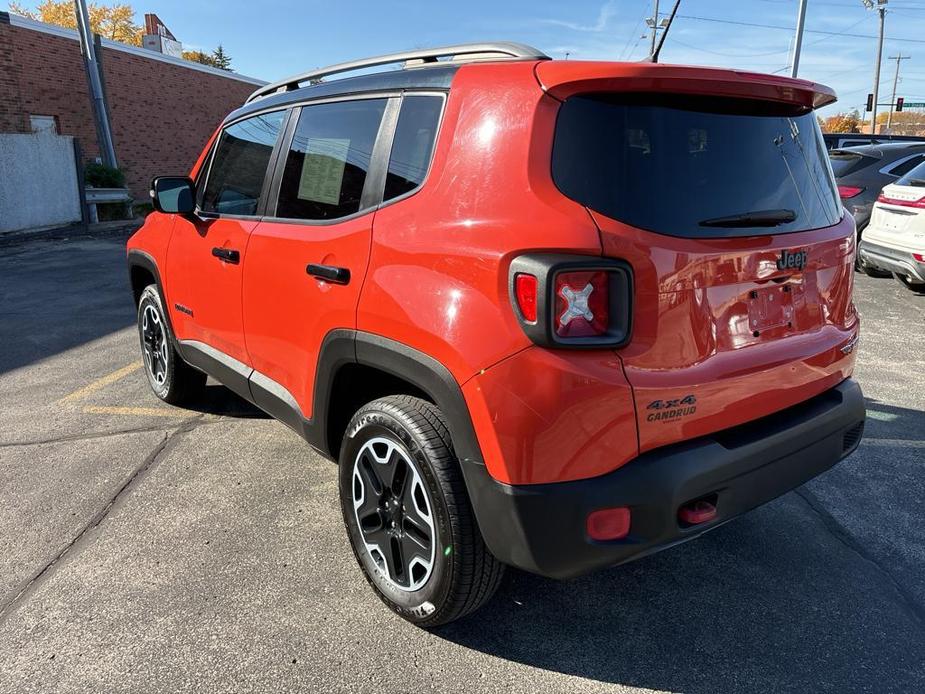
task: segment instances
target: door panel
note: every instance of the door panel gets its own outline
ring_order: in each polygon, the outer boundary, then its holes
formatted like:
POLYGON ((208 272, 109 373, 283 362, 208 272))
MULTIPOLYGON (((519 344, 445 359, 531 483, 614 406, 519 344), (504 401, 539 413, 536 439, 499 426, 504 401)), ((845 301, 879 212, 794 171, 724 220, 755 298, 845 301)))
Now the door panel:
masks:
POLYGON ((167 254, 166 281, 169 288, 171 317, 178 339, 202 342, 244 364, 249 364, 244 338, 241 300, 242 272, 250 234, 256 226, 268 170, 285 115, 285 111, 274 111, 243 120, 226 127, 219 137, 206 179, 200 182, 199 207, 196 215, 177 217, 167 254))
POLYGON ((262 221, 251 236, 244 278, 244 322, 248 352, 254 369, 283 387, 294 399, 306 420, 311 417, 315 370, 322 341, 329 331, 339 328, 355 329, 357 301, 368 262, 373 212, 361 217, 331 226, 311 227, 282 222, 262 221), (346 284, 339 284, 308 274, 309 263, 348 269, 350 278, 346 284))
POLYGON ((178 218, 174 228, 167 256, 167 285, 170 289, 169 295, 171 318, 178 339, 203 342, 245 363, 249 363, 244 343, 241 302, 241 274, 250 233, 256 225, 256 220, 225 219, 197 220, 178 218), (220 252, 238 252, 238 262, 234 263, 213 254, 216 249, 220 252))
POLYGON ((368 263, 375 206, 385 177, 370 175, 372 161, 383 160, 383 148, 389 144, 379 134, 388 105, 394 115, 398 99, 368 98, 304 106, 292 116, 298 119, 279 165, 276 203, 267 209, 272 216, 261 221, 251 235, 243 281, 243 319, 248 352, 254 370, 253 383, 273 401, 260 406, 290 410, 295 402, 303 419, 312 418, 314 376, 322 342, 331 329, 356 328, 356 306, 368 263))

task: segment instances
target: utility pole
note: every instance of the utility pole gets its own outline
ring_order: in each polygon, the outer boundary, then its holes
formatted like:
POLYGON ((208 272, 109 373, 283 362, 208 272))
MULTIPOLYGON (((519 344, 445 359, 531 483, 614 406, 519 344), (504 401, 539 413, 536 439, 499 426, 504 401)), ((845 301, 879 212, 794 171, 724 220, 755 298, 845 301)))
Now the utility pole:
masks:
POLYGON ((76 21, 85 68, 88 76, 98 135, 99 146, 104 164, 113 168, 118 166, 115 154, 107 107, 99 74, 99 67, 95 51, 95 45, 90 26, 86 0, 75 0, 76 21))
POLYGON ((863 0, 863 3, 867 9, 877 9, 879 16, 879 32, 878 45, 875 63, 875 68, 873 90, 871 125, 871 135, 876 134, 876 121, 879 92, 879 86, 880 78, 886 7, 888 0, 863 0))
POLYGON ((892 96, 890 104, 890 109, 887 122, 887 128, 890 129, 892 124, 892 117, 896 102, 896 94, 900 68, 900 61, 906 59, 910 59, 910 56, 903 56, 900 51, 900 54, 896 56, 890 56, 888 60, 896 60, 896 68, 895 72, 892 92, 892 96))
POLYGON ((654 54, 657 40, 659 7, 659 0, 654 0, 654 8, 652 20, 647 22, 651 29, 651 34, 650 55, 654 54))
POLYGON ((806 12, 807 0, 800 0, 799 5, 797 23, 791 62, 791 77, 796 78, 798 74, 799 65, 804 29, 806 12))

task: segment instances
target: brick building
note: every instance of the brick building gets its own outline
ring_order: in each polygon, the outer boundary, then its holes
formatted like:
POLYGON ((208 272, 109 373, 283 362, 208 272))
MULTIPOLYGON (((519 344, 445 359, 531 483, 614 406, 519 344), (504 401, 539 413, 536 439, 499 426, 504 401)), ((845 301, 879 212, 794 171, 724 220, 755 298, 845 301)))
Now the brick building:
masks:
MULTIPOLYGON (((108 105, 116 156, 135 200, 146 200, 150 179, 157 174, 187 173, 214 128, 258 86, 262 81, 136 47, 101 39, 98 55, 108 105)), ((77 32, 0 12, 0 132, 27 133, 50 127, 62 134, 78 137, 85 159, 92 160, 100 155, 91 100, 77 32)))

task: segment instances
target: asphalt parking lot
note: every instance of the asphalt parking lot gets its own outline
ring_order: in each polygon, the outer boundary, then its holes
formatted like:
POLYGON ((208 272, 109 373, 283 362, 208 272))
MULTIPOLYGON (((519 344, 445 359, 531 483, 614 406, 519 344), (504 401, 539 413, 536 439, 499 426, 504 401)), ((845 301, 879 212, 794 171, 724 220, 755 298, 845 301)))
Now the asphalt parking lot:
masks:
POLYGON ((378 602, 357 569, 340 523, 334 464, 319 458, 294 434, 215 384, 194 411, 169 408, 150 395, 140 365, 121 239, 31 242, 0 250, 0 692, 194 691, 571 692, 659 690, 690 692, 790 691, 925 692, 925 301, 891 281, 857 276, 856 296, 864 322, 857 375, 868 399, 867 438, 854 456, 804 487, 692 543, 617 569, 562 584, 511 571, 492 604, 468 619, 429 633, 403 623, 378 602))

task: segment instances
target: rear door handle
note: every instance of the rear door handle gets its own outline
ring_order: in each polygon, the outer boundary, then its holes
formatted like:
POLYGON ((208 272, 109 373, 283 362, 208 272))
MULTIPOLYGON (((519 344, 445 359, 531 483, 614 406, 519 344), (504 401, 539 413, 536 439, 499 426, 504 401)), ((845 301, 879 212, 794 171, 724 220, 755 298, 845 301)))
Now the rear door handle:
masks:
POLYGON ((212 255, 222 261, 231 264, 238 264, 240 261, 240 255, 239 251, 220 247, 212 248, 212 255))
POLYGON ((346 268, 326 265, 314 264, 308 264, 306 270, 308 274, 325 280, 333 283, 345 285, 349 283, 350 279, 350 271, 346 268))

